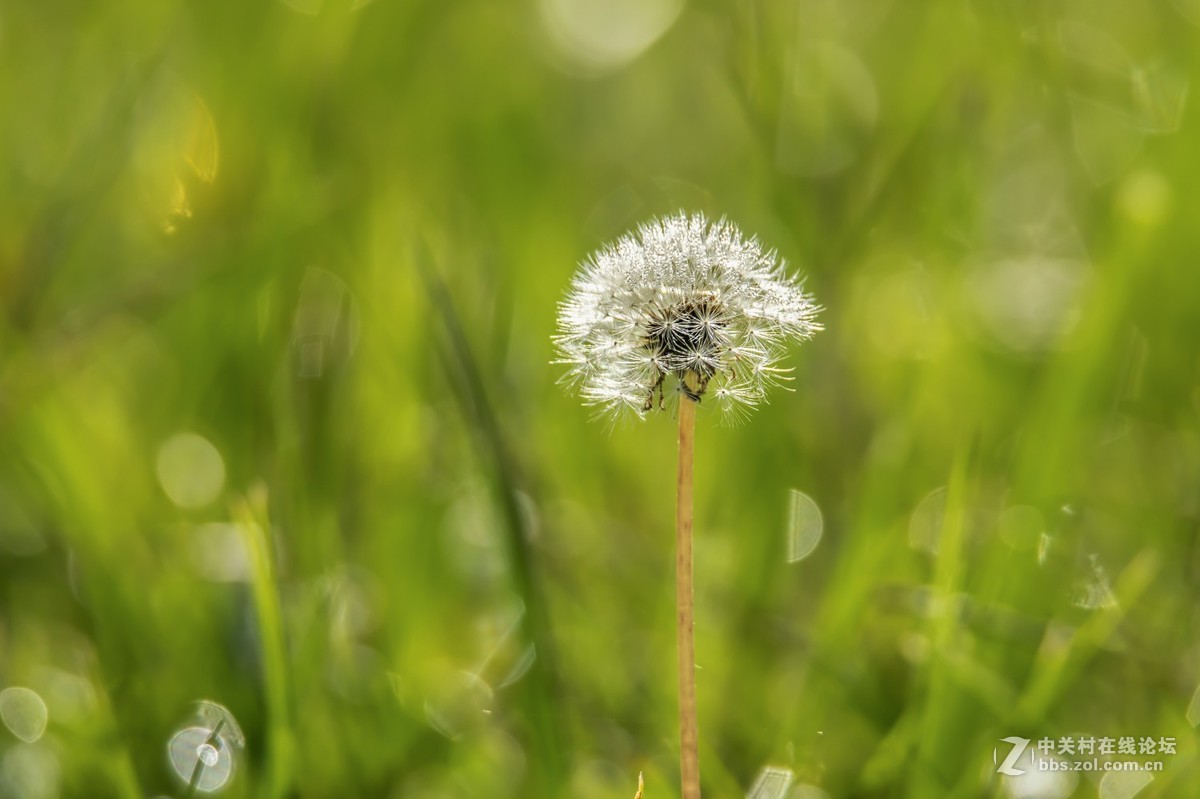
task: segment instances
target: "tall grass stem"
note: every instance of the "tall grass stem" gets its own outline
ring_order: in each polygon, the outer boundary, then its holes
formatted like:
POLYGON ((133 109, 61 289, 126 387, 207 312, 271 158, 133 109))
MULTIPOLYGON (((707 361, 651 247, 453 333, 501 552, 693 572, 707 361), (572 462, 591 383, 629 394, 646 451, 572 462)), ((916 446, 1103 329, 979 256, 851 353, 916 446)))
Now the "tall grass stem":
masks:
POLYGON ((247 502, 238 504, 237 514, 252 568, 252 593, 262 648, 262 664, 268 727, 264 789, 261 794, 265 799, 278 799, 289 793, 293 776, 293 742, 290 718, 290 692, 288 679, 287 652, 274 560, 269 540, 269 524, 266 495, 255 491, 247 502))

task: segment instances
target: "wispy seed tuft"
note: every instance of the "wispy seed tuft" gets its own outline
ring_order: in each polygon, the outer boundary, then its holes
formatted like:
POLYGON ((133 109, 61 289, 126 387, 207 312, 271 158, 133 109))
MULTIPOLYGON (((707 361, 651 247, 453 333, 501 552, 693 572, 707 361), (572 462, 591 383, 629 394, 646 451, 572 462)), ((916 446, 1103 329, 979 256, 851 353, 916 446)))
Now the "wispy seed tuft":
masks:
POLYGON ((820 309, 798 279, 788 273, 782 259, 724 219, 712 223, 702 215, 681 213, 648 222, 590 255, 581 265, 559 310, 557 344, 561 363, 570 366, 566 379, 577 387, 584 401, 615 417, 626 409, 639 416, 666 407, 667 400, 685 396, 697 402, 710 396, 727 415, 735 417, 764 401, 767 388, 788 378, 789 370, 778 366, 788 340, 806 340, 822 327, 814 320, 820 309))

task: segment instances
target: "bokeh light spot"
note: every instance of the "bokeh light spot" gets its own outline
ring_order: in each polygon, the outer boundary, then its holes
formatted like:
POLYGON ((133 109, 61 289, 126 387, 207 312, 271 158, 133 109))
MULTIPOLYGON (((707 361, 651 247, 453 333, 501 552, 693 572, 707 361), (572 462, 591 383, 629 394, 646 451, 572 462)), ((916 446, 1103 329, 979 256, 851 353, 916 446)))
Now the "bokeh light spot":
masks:
POLYGON ((226 707, 208 700, 201 700, 196 703, 193 719, 198 723, 178 730, 168 742, 168 760, 175 775, 185 784, 197 791, 209 793, 219 790, 228 784, 236 769, 238 752, 245 746, 245 738, 238 723, 226 707))
POLYGON ((1162 219, 1171 205, 1171 193, 1170 186, 1160 173, 1148 170, 1136 170, 1125 177, 1121 182, 1115 195, 1116 208, 1124 217, 1144 228, 1155 227, 1162 219))
POLYGON ((294 325, 293 342, 298 376, 307 379, 321 378, 331 370, 347 362, 357 347, 361 329, 361 319, 357 301, 344 281, 329 271, 317 268, 309 268, 301 284, 294 325))
POLYGON ((202 727, 188 727, 179 731, 171 738, 168 748, 169 761, 175 774, 188 785, 194 785, 200 792, 212 792, 224 787, 232 776, 234 765, 233 756, 227 748, 218 749, 214 744, 213 730, 202 727))
MULTIPOLYGON (((1024 770, 1024 774, 1000 776, 1005 792, 1012 799, 1064 799, 1073 793, 1079 781, 1076 773, 1064 770, 1043 771, 1038 768, 1033 758, 1034 747, 1030 746, 1025 749, 1013 765, 1016 770, 1024 770)), ((989 770, 994 774, 994 766, 989 765, 989 770)))
POLYGON ((133 163, 147 209, 158 217, 162 231, 170 235, 178 232, 180 225, 193 216, 192 197, 201 187, 213 184, 217 178, 220 148, 216 123, 205 100, 179 80, 167 74, 150 84, 139 103, 138 127, 134 142, 133 163))
POLYGON ((38 683, 45 686, 43 693, 48 707, 53 709, 56 723, 62 723, 68 726, 84 726, 92 720, 97 707, 97 695, 92 683, 79 675, 54 668, 44 668, 38 672, 38 683))
POLYGON ((787 557, 788 563, 795 563, 809 556, 815 549, 819 543, 823 533, 823 518, 819 507, 815 501, 805 493, 792 489, 789 494, 788 536, 787 557))
POLYGON ((1110 582, 1107 572, 1101 563, 1098 555, 1092 553, 1089 557, 1088 575, 1077 582, 1074 589, 1072 603, 1077 607, 1090 610, 1104 609, 1116 607, 1118 603, 1110 582))
POLYGON ((186 161, 200 181, 211 184, 216 180, 219 164, 219 142, 215 122, 207 105, 199 95, 194 95, 184 152, 186 161))
POLYGON ((9 687, 0 692, 0 719, 13 735, 30 744, 40 739, 46 728, 48 720, 48 712, 46 704, 38 693, 26 687, 9 687))
POLYGON ((601 72, 617 68, 631 62, 670 29, 683 10, 684 0, 540 0, 539 4, 545 28, 557 53, 574 67, 590 72, 601 72))
POLYGON ((981 265, 970 274, 969 287, 980 321, 995 340, 1013 350, 1026 351, 1053 347, 1074 327, 1080 317, 1079 302, 1087 277, 1087 262, 1071 257, 1060 257, 1033 253, 998 259, 981 265))
POLYGON ((928 637, 920 633, 910 632, 901 636, 898 641, 898 649, 901 655, 909 662, 918 664, 925 662, 928 658, 931 646, 928 637))
POLYGON ((197 754, 200 761, 207 767, 211 767, 216 766, 219 760, 219 752, 215 747, 208 743, 202 743, 197 750, 197 754))
POLYGON ((229 746, 239 749, 243 748, 245 744, 245 738, 240 726, 231 712, 221 704, 208 700, 200 700, 195 703, 195 716, 203 726, 219 731, 220 739, 229 746))
POLYGON ((1139 771, 1116 771, 1107 773, 1101 778, 1098 792, 1100 799, 1131 799, 1138 794, 1153 781, 1153 776, 1147 772, 1139 771))
POLYGON ((490 713, 494 694, 492 687, 476 674, 464 670, 452 675, 441 684, 434 695, 426 699, 424 706, 425 718, 432 728, 451 740, 457 740, 482 724, 490 713))
POLYGON ((534 643, 529 643, 522 651, 520 656, 500 683, 499 688, 504 688, 517 682, 527 674, 532 667, 536 660, 536 649, 534 643))
POLYGON ((0 760, 0 796, 11 797, 15 799, 52 799, 59 795, 60 783, 60 768, 58 760, 51 749, 44 746, 34 746, 23 744, 8 749, 0 760))
POLYGON ((794 773, 790 769, 774 766, 763 766, 750 789, 746 795, 747 799, 784 799, 794 779, 794 773))
POLYGON ((207 523, 196 528, 191 539, 192 562, 199 573, 208 579, 217 582, 248 582, 251 574, 251 560, 246 548, 246 533, 240 525, 231 523, 207 523))
POLYGON ((174 435, 160 447, 157 460, 157 474, 164 491, 173 502, 183 508, 197 508, 206 505, 217 497, 224 485, 225 469, 223 460, 217 449, 205 438, 194 433, 186 432, 174 435))

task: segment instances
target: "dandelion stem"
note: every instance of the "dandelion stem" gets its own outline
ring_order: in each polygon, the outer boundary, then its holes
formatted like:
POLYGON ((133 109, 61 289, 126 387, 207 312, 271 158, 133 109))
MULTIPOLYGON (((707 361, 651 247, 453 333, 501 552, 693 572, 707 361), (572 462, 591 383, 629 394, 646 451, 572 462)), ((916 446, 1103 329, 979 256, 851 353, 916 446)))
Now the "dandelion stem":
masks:
POLYGON ((696 706, 694 633, 694 600, 692 562, 693 498, 693 466, 695 402, 686 396, 682 396, 679 405, 679 453, 677 487, 676 528, 677 637, 678 641, 681 782, 683 799, 700 799, 700 786, 698 752, 698 728, 696 706))

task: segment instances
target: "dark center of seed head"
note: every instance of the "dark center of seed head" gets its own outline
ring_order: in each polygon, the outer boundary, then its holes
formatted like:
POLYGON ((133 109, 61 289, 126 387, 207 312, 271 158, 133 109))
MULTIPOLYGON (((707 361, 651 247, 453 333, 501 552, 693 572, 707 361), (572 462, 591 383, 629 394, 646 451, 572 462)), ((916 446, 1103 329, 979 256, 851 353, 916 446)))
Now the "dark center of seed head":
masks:
POLYGON ((717 369, 723 348, 717 332, 726 325, 714 300, 704 299, 696 301, 688 301, 667 309, 649 325, 646 348, 653 352, 664 366, 660 368, 659 382, 668 373, 674 373, 680 380, 684 391, 692 399, 698 401, 717 369))

